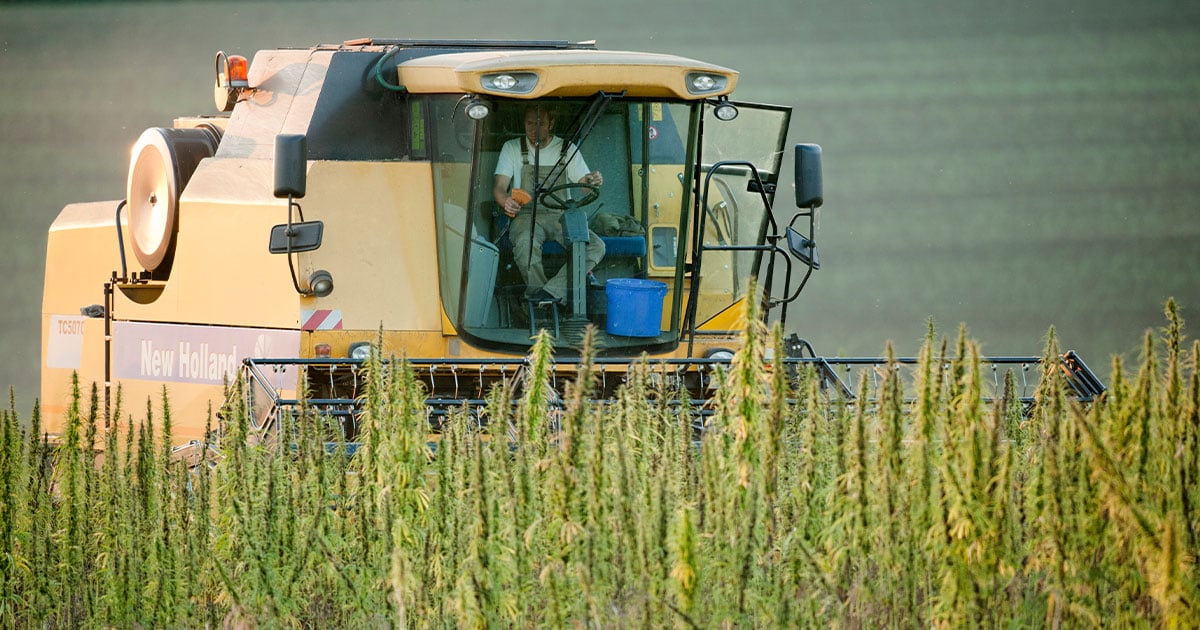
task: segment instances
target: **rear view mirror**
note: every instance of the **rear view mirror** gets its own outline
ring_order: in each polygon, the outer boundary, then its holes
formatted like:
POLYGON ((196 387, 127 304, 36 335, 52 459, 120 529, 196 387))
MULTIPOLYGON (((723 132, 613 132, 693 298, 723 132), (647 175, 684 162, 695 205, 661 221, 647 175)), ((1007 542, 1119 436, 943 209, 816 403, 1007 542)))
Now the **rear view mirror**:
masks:
POLYGON ((323 221, 307 221, 273 226, 270 236, 269 253, 276 254, 299 253, 318 249, 321 244, 323 232, 323 221))
POLYGON ((820 268, 816 245, 815 241, 805 236, 790 226, 786 228, 786 238, 789 250, 797 259, 816 270, 820 268))
POLYGON ((815 208, 821 206, 823 202, 821 160, 821 149, 819 145, 813 144, 797 144, 795 148, 795 186, 797 207, 804 208, 815 208))
POLYGON ((275 165, 274 197, 279 198, 301 198, 305 196, 307 158, 306 139, 305 135, 291 134, 281 134, 276 136, 275 143, 275 165))

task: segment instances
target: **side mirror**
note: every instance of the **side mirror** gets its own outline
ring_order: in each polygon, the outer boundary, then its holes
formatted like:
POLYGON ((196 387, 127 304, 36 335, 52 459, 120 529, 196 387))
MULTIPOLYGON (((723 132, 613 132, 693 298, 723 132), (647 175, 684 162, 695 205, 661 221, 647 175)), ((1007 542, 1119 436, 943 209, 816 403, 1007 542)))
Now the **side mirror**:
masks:
POLYGON ((319 221, 309 221, 275 225, 271 231, 268 251, 272 254, 285 254, 305 252, 318 249, 321 245, 323 232, 323 223, 319 221))
POLYGON ((290 222, 292 206, 299 209, 299 205, 291 200, 305 196, 307 159, 306 136, 297 134, 278 134, 275 140, 275 168, 274 197, 289 199, 289 223, 277 225, 272 228, 269 243, 269 251, 273 254, 285 254, 311 251, 319 248, 322 240, 323 223, 319 221, 302 222, 290 222))
POLYGON ((306 190, 306 175, 307 159, 306 136, 295 134, 281 134, 276 136, 275 145, 274 197, 279 198, 303 198, 306 190))
POLYGON ((815 208, 821 206, 823 202, 821 159, 821 147, 816 144, 796 144, 795 149, 795 187, 797 208, 815 208))
POLYGON ((789 250, 794 257, 815 270, 820 269, 820 264, 817 252, 817 247, 815 241, 805 236, 790 226, 786 228, 786 238, 789 250))

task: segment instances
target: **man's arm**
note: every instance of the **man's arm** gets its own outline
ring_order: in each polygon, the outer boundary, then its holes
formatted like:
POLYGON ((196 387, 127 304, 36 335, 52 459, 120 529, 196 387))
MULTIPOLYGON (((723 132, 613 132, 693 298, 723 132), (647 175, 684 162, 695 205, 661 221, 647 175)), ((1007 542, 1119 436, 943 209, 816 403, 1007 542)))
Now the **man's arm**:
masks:
POLYGON ((510 140, 502 146, 494 175, 493 197, 496 204, 510 217, 515 217, 520 208, 520 204, 513 200, 509 193, 509 189, 515 175, 515 169, 520 168, 515 156, 519 151, 518 144, 519 140, 510 140))
POLYGON ((566 149, 572 157, 567 168, 570 178, 579 183, 597 186, 602 185, 603 181, 602 175, 598 170, 594 171, 588 172, 588 168, 580 152, 576 150, 575 145, 571 144, 567 144, 566 149))
POLYGON ((578 183, 596 186, 601 186, 603 183, 603 178, 601 173, 597 170, 586 174, 578 180, 578 183))
POLYGON ((505 175, 497 174, 494 177, 493 197, 495 201, 504 211, 509 217, 515 217, 520 209, 520 205, 509 195, 509 185, 511 181, 510 177, 505 175))

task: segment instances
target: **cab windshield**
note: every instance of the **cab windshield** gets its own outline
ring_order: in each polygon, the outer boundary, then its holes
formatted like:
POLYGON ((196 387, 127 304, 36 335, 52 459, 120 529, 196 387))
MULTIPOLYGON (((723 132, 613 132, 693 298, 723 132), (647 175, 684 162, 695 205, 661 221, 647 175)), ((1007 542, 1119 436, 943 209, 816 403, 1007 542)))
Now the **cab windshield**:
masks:
POLYGON ((445 314, 460 335, 476 345, 523 352, 540 328, 552 334, 557 351, 579 350, 586 326, 594 325, 596 350, 665 349, 678 342, 680 317, 672 295, 680 277, 680 233, 686 231, 688 189, 684 169, 693 117, 690 104, 596 98, 492 102, 489 116, 477 122, 467 117, 460 99, 433 100, 435 181, 441 291, 445 314))
MULTIPOLYGON (((581 350, 585 328, 594 326, 596 351, 620 354, 669 351, 679 343, 684 310, 690 295, 695 189, 692 165, 698 160, 698 139, 704 103, 627 99, 600 94, 588 99, 491 100, 487 117, 477 121, 466 116, 466 99, 449 95, 430 99, 428 115, 438 230, 438 267, 444 315, 462 338, 475 346, 523 353, 539 329, 550 332, 557 353, 568 354, 581 350)), ((702 284, 700 321, 735 304, 757 265, 738 265, 717 255, 702 284)), ((744 206, 745 239, 758 240, 765 210, 750 211, 744 206)), ((708 224, 703 241, 729 238, 729 217, 708 224)), ((718 191, 707 203, 720 204, 723 198, 718 191)))

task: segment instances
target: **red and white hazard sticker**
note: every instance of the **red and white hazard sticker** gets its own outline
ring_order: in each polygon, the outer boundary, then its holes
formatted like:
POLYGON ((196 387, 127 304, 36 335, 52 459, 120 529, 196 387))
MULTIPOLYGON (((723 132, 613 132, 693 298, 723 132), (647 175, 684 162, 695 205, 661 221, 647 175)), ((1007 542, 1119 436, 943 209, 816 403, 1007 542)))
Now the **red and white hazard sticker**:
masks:
POLYGON ((306 331, 327 330, 343 330, 342 311, 339 309, 318 309, 316 310, 303 310, 301 314, 301 329, 306 331))

